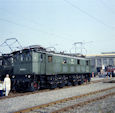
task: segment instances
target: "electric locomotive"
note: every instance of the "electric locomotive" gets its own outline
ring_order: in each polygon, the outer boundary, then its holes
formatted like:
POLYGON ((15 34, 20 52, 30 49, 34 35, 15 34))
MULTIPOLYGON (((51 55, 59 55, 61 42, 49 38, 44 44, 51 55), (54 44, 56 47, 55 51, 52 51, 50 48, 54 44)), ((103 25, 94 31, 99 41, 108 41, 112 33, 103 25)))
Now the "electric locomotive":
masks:
POLYGON ((73 85, 82 84, 82 83, 87 81, 90 82, 90 60, 85 58, 77 57, 63 54, 47 51, 46 50, 46 49, 39 47, 40 48, 33 47, 35 48, 27 48, 20 51, 17 51, 13 53, 14 63, 12 80, 14 85, 13 84, 13 89, 20 91, 21 90, 28 91, 32 91, 44 88, 50 88, 52 89, 58 87, 63 87, 66 85, 73 85))

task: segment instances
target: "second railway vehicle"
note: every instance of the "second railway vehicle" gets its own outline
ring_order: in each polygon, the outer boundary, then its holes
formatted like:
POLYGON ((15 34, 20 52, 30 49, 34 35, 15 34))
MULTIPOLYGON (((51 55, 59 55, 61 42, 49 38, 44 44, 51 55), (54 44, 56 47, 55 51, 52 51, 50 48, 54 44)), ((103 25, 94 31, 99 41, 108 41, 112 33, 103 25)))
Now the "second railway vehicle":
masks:
POLYGON ((0 57, 0 80, 2 80, 3 81, 7 73, 8 74, 10 75, 10 78, 13 74, 13 55, 11 54, 2 54, 0 57))
POLYGON ((13 82, 13 89, 18 90, 27 90, 32 91, 37 90, 41 88, 50 88, 52 89, 58 87, 63 87, 66 85, 74 85, 81 84, 86 81, 90 81, 90 63, 89 59, 78 57, 67 55, 57 53, 49 52, 42 48, 43 49, 37 48, 30 48, 28 49, 24 49, 20 51, 17 51, 13 53, 14 58, 13 69, 12 84, 13 82))

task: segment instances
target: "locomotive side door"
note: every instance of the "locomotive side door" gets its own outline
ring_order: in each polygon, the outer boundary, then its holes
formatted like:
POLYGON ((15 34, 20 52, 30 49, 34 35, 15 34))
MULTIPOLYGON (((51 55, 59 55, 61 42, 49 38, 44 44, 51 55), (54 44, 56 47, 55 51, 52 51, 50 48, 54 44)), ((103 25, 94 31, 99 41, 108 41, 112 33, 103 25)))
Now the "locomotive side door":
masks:
POLYGON ((45 74, 46 70, 46 54, 44 53, 40 53, 40 73, 41 75, 45 74))
POLYGON ((37 75, 41 75, 45 74, 45 54, 40 52, 33 52, 33 58, 32 65, 33 71, 32 72, 37 75))

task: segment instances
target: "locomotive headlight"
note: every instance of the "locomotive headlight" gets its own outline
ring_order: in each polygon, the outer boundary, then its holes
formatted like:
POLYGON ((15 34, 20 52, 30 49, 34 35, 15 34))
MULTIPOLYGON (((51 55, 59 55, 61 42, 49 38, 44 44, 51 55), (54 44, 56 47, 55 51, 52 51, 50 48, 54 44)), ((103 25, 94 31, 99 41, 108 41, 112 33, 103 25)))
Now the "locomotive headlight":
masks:
POLYGON ((14 74, 12 77, 13 78, 15 78, 14 74))
POLYGON ((28 75, 28 78, 31 78, 31 75, 28 75))
POLYGON ((24 76, 27 77, 27 75, 24 76))

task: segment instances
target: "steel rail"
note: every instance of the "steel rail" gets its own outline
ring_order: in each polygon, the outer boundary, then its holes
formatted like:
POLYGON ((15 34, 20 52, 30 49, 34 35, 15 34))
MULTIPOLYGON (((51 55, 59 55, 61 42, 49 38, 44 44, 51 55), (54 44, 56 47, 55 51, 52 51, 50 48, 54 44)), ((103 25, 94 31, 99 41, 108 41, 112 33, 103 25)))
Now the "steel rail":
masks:
MULTIPOLYGON (((55 105, 61 103, 66 102, 72 100, 73 100, 84 97, 95 94, 102 92, 104 92, 108 90, 114 89, 115 87, 111 87, 109 88, 103 89, 96 91, 91 92, 77 96, 75 96, 63 99, 55 101, 49 103, 36 106, 29 108, 21 110, 14 112, 15 113, 26 113, 37 109, 41 109, 46 107, 55 105)), ((57 112, 57 111, 56 110, 56 112, 57 112)))

